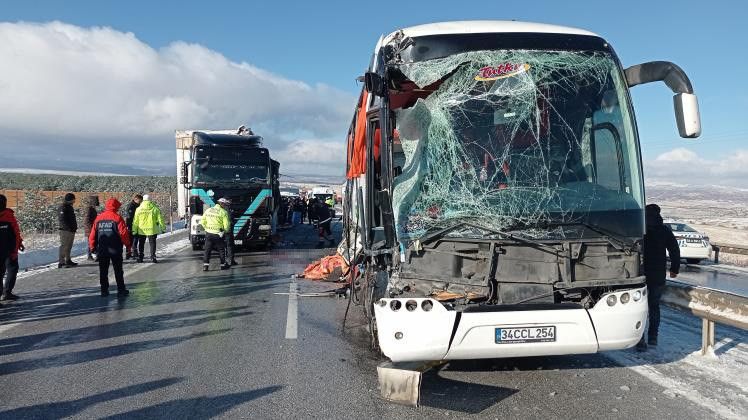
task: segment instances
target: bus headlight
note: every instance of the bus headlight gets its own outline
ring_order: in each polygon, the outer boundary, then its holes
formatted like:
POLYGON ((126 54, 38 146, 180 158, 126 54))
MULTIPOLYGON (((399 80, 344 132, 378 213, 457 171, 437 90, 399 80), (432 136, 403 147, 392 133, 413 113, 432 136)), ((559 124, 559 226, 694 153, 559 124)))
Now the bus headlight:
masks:
POLYGON ((642 296, 642 295, 641 291, 638 291, 638 290, 633 293, 633 300, 636 302, 640 300, 642 296))
POLYGON ((630 299, 630 296, 628 292, 626 292, 622 294, 620 298, 621 303, 624 304, 628 303, 630 299))
POLYGON ((609 295, 606 300, 607 304, 612 307, 613 306, 617 303, 617 299, 616 295, 609 295))

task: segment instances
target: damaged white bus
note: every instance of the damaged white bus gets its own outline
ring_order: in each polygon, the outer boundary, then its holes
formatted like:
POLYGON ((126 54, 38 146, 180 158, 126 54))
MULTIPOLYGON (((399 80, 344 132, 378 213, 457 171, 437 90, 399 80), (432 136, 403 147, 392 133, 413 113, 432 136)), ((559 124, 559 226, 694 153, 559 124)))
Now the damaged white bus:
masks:
POLYGON ((644 233, 644 192, 639 143, 629 87, 662 80, 674 93, 675 116, 681 137, 695 138, 700 134, 699 108, 688 77, 676 64, 658 61, 623 69, 610 44, 596 34, 572 28, 510 21, 471 21, 428 24, 399 30, 381 38, 375 49, 349 132, 344 245, 349 244, 347 257, 352 261, 353 301, 361 304, 370 323, 373 343, 393 362, 575 354, 627 348, 636 345, 647 323, 646 285, 641 270, 640 244, 644 233))

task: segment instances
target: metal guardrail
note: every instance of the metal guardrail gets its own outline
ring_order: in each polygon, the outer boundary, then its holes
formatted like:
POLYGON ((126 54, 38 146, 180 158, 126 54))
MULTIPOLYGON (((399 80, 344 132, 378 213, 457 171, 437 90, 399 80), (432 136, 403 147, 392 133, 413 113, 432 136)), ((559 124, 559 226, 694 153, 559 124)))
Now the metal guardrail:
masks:
POLYGON ((748 247, 740 245, 735 244, 721 243, 712 243, 712 249, 714 252, 714 260, 715 264, 719 264, 719 256, 720 252, 725 253, 731 254, 748 255, 748 247))
POLYGON ((674 281, 668 281, 661 301, 685 310, 702 319, 702 344, 701 355, 713 354, 715 341, 714 334, 715 323, 728 325, 748 331, 748 297, 738 295, 732 293, 704 288, 674 281))

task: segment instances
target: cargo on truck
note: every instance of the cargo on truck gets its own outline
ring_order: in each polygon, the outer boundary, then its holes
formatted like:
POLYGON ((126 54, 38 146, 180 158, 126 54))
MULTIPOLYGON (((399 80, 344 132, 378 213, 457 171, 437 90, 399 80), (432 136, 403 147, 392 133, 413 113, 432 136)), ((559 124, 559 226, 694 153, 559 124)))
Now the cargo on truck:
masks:
POLYGON ((343 254, 351 262, 354 302, 361 302, 374 343, 392 362, 554 355, 597 352, 632 347, 639 341, 647 323, 647 292, 641 261, 645 200, 640 146, 629 88, 640 84, 663 81, 673 92, 676 123, 681 137, 692 138, 700 136, 699 108, 688 76, 673 62, 656 61, 623 68, 610 43, 594 33, 574 28, 512 21, 441 22, 401 29, 379 39, 348 132, 347 175, 343 254))
POLYGON ((280 202, 279 177, 279 163, 271 158, 270 151, 263 146, 263 138, 242 127, 238 130, 179 130, 175 132, 177 155, 178 187, 178 205, 180 217, 184 218, 190 229, 189 237, 194 250, 201 249, 205 241, 205 233, 199 222, 204 211, 209 207, 214 206, 219 198, 225 197, 231 200, 230 213, 232 224, 231 236, 236 247, 269 247, 277 216, 277 206, 280 202))

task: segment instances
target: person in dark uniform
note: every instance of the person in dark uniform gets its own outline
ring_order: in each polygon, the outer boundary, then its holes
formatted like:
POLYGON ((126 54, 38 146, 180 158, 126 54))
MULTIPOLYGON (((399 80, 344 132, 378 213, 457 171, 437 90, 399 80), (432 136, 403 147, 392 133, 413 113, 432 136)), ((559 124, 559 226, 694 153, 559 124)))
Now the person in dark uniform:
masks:
MULTIPOLYGON (((131 201, 128 205, 126 211, 126 215, 125 219, 127 227, 132 239, 132 247, 130 248, 137 250, 140 236, 133 234, 132 226, 136 211, 142 201, 143 197, 141 194, 134 194, 131 201)), ((134 256, 129 248, 126 255, 126 259, 130 259, 134 256)))
POLYGON ((657 346, 660 317, 660 300, 665 286, 667 266, 666 255, 666 249, 670 259, 670 278, 676 278, 679 272, 680 260, 680 250, 676 239, 669 227, 664 225, 659 206, 655 204, 648 204, 645 209, 646 231, 642 242, 644 269, 648 291, 649 323, 647 334, 648 338, 646 343, 643 338, 637 345, 637 350, 644 351, 648 346, 657 346))
MULTIPOLYGON (((98 196, 92 195, 87 197, 86 202, 86 209, 84 210, 83 221, 83 227, 84 233, 86 238, 88 238, 92 229, 93 223, 96 218, 98 214, 97 208, 99 205, 99 200, 98 196)), ((94 261, 90 248, 87 251, 87 261, 94 261)))
POLYGON ((227 198, 223 200, 227 200, 227 204, 225 208, 229 218, 229 228, 226 232, 225 238, 225 258, 228 264, 234 266, 239 264, 235 261, 234 238, 233 227, 235 222, 232 215, 231 210, 231 200, 227 198))
POLYGON ((97 254, 98 258, 101 290, 101 296, 108 296, 109 283, 108 274, 110 262, 113 268, 119 297, 130 294, 124 284, 122 246, 129 251, 131 247, 131 237, 125 221, 118 213, 121 204, 116 198, 110 198, 106 203, 104 211, 95 218, 89 238, 89 249, 97 254))
POLYGON ((78 228, 75 211, 73 206, 76 200, 74 193, 67 193, 64 197, 64 202, 60 205, 58 213, 58 218, 60 241, 58 268, 69 268, 79 265, 71 260, 71 255, 75 234, 78 228))
POLYGON ((311 207, 314 217, 316 220, 318 231, 318 248, 324 247, 325 240, 329 241, 329 246, 334 245, 334 239, 331 233, 332 209, 324 202, 317 198, 313 198, 311 207))

